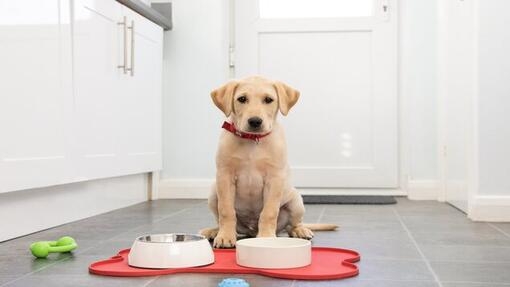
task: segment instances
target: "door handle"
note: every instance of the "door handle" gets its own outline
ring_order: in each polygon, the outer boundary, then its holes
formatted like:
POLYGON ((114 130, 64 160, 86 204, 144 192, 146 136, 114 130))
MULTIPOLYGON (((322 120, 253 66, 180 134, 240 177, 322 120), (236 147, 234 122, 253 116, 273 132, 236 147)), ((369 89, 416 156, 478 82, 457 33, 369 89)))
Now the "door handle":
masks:
POLYGON ((131 30, 131 48, 130 63, 130 67, 126 69, 129 71, 131 76, 134 76, 134 72, 135 52, 135 24, 133 20, 131 22, 131 26, 126 28, 131 30))
POLYGON ((389 10, 390 6, 389 4, 389 0, 382 0, 381 2, 382 16, 382 20, 384 21, 388 21, 389 19, 389 10))
POLYGON ((122 68, 125 75, 127 72, 127 62, 126 64, 127 58, 127 19, 125 15, 122 22, 119 22, 116 24, 124 26, 123 27, 123 61, 122 65, 118 65, 117 68, 122 68))

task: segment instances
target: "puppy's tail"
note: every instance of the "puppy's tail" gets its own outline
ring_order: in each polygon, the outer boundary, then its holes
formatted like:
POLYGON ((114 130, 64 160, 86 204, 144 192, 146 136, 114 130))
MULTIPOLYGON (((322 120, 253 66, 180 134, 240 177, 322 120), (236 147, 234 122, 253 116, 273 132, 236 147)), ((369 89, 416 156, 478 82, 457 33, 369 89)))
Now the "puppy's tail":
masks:
POLYGON ((337 229, 338 227, 338 226, 334 224, 322 223, 316 223, 310 224, 304 223, 303 226, 313 231, 333 231, 337 229))

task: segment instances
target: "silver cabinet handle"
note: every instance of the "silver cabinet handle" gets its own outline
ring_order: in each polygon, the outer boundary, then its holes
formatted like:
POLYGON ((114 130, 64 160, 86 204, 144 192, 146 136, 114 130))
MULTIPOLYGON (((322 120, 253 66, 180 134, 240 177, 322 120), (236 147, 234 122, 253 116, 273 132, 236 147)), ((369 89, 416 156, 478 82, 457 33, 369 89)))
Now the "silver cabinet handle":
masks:
POLYGON ((126 28, 131 30, 131 48, 130 63, 130 67, 126 69, 128 70, 126 71, 130 71, 130 75, 133 76, 134 76, 134 71, 135 53, 135 24, 133 20, 131 22, 131 26, 126 28))
POLYGON ((123 54, 123 63, 122 65, 118 65, 117 68, 122 68, 125 75, 127 72, 127 62, 126 64, 127 58, 127 18, 125 15, 122 22, 118 22, 118 25, 122 25, 123 27, 123 47, 124 45, 123 54))

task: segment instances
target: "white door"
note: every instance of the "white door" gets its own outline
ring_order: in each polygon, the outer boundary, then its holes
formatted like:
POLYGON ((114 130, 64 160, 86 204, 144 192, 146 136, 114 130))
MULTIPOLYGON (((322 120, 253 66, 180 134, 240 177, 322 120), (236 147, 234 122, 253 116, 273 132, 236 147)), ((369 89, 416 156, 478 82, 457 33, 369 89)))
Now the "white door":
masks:
POLYGON ((235 74, 238 78, 254 74, 258 74, 286 82, 301 91, 300 100, 288 117, 281 120, 286 128, 293 182, 297 187, 354 188, 394 188, 398 186, 397 105, 397 27, 396 0, 259 0, 255 1, 235 1, 235 74))
POLYGON ((48 0, 44 1, 35 0, 19 1, 0 0, 0 192, 64 183, 68 180, 70 157, 68 146, 70 130, 71 80, 70 26, 69 1, 48 0))

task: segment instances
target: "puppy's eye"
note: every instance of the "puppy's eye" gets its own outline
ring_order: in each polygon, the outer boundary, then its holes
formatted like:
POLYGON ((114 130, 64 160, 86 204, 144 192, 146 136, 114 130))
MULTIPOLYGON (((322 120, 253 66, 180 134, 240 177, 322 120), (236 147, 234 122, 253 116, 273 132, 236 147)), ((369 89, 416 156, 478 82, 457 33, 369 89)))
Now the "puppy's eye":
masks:
POLYGON ((237 101, 241 103, 246 103, 247 101, 247 100, 246 96, 242 96, 238 98, 237 97, 237 101))
POLYGON ((264 102, 264 103, 269 104, 273 102, 274 100, 273 99, 269 97, 265 97, 264 102))

